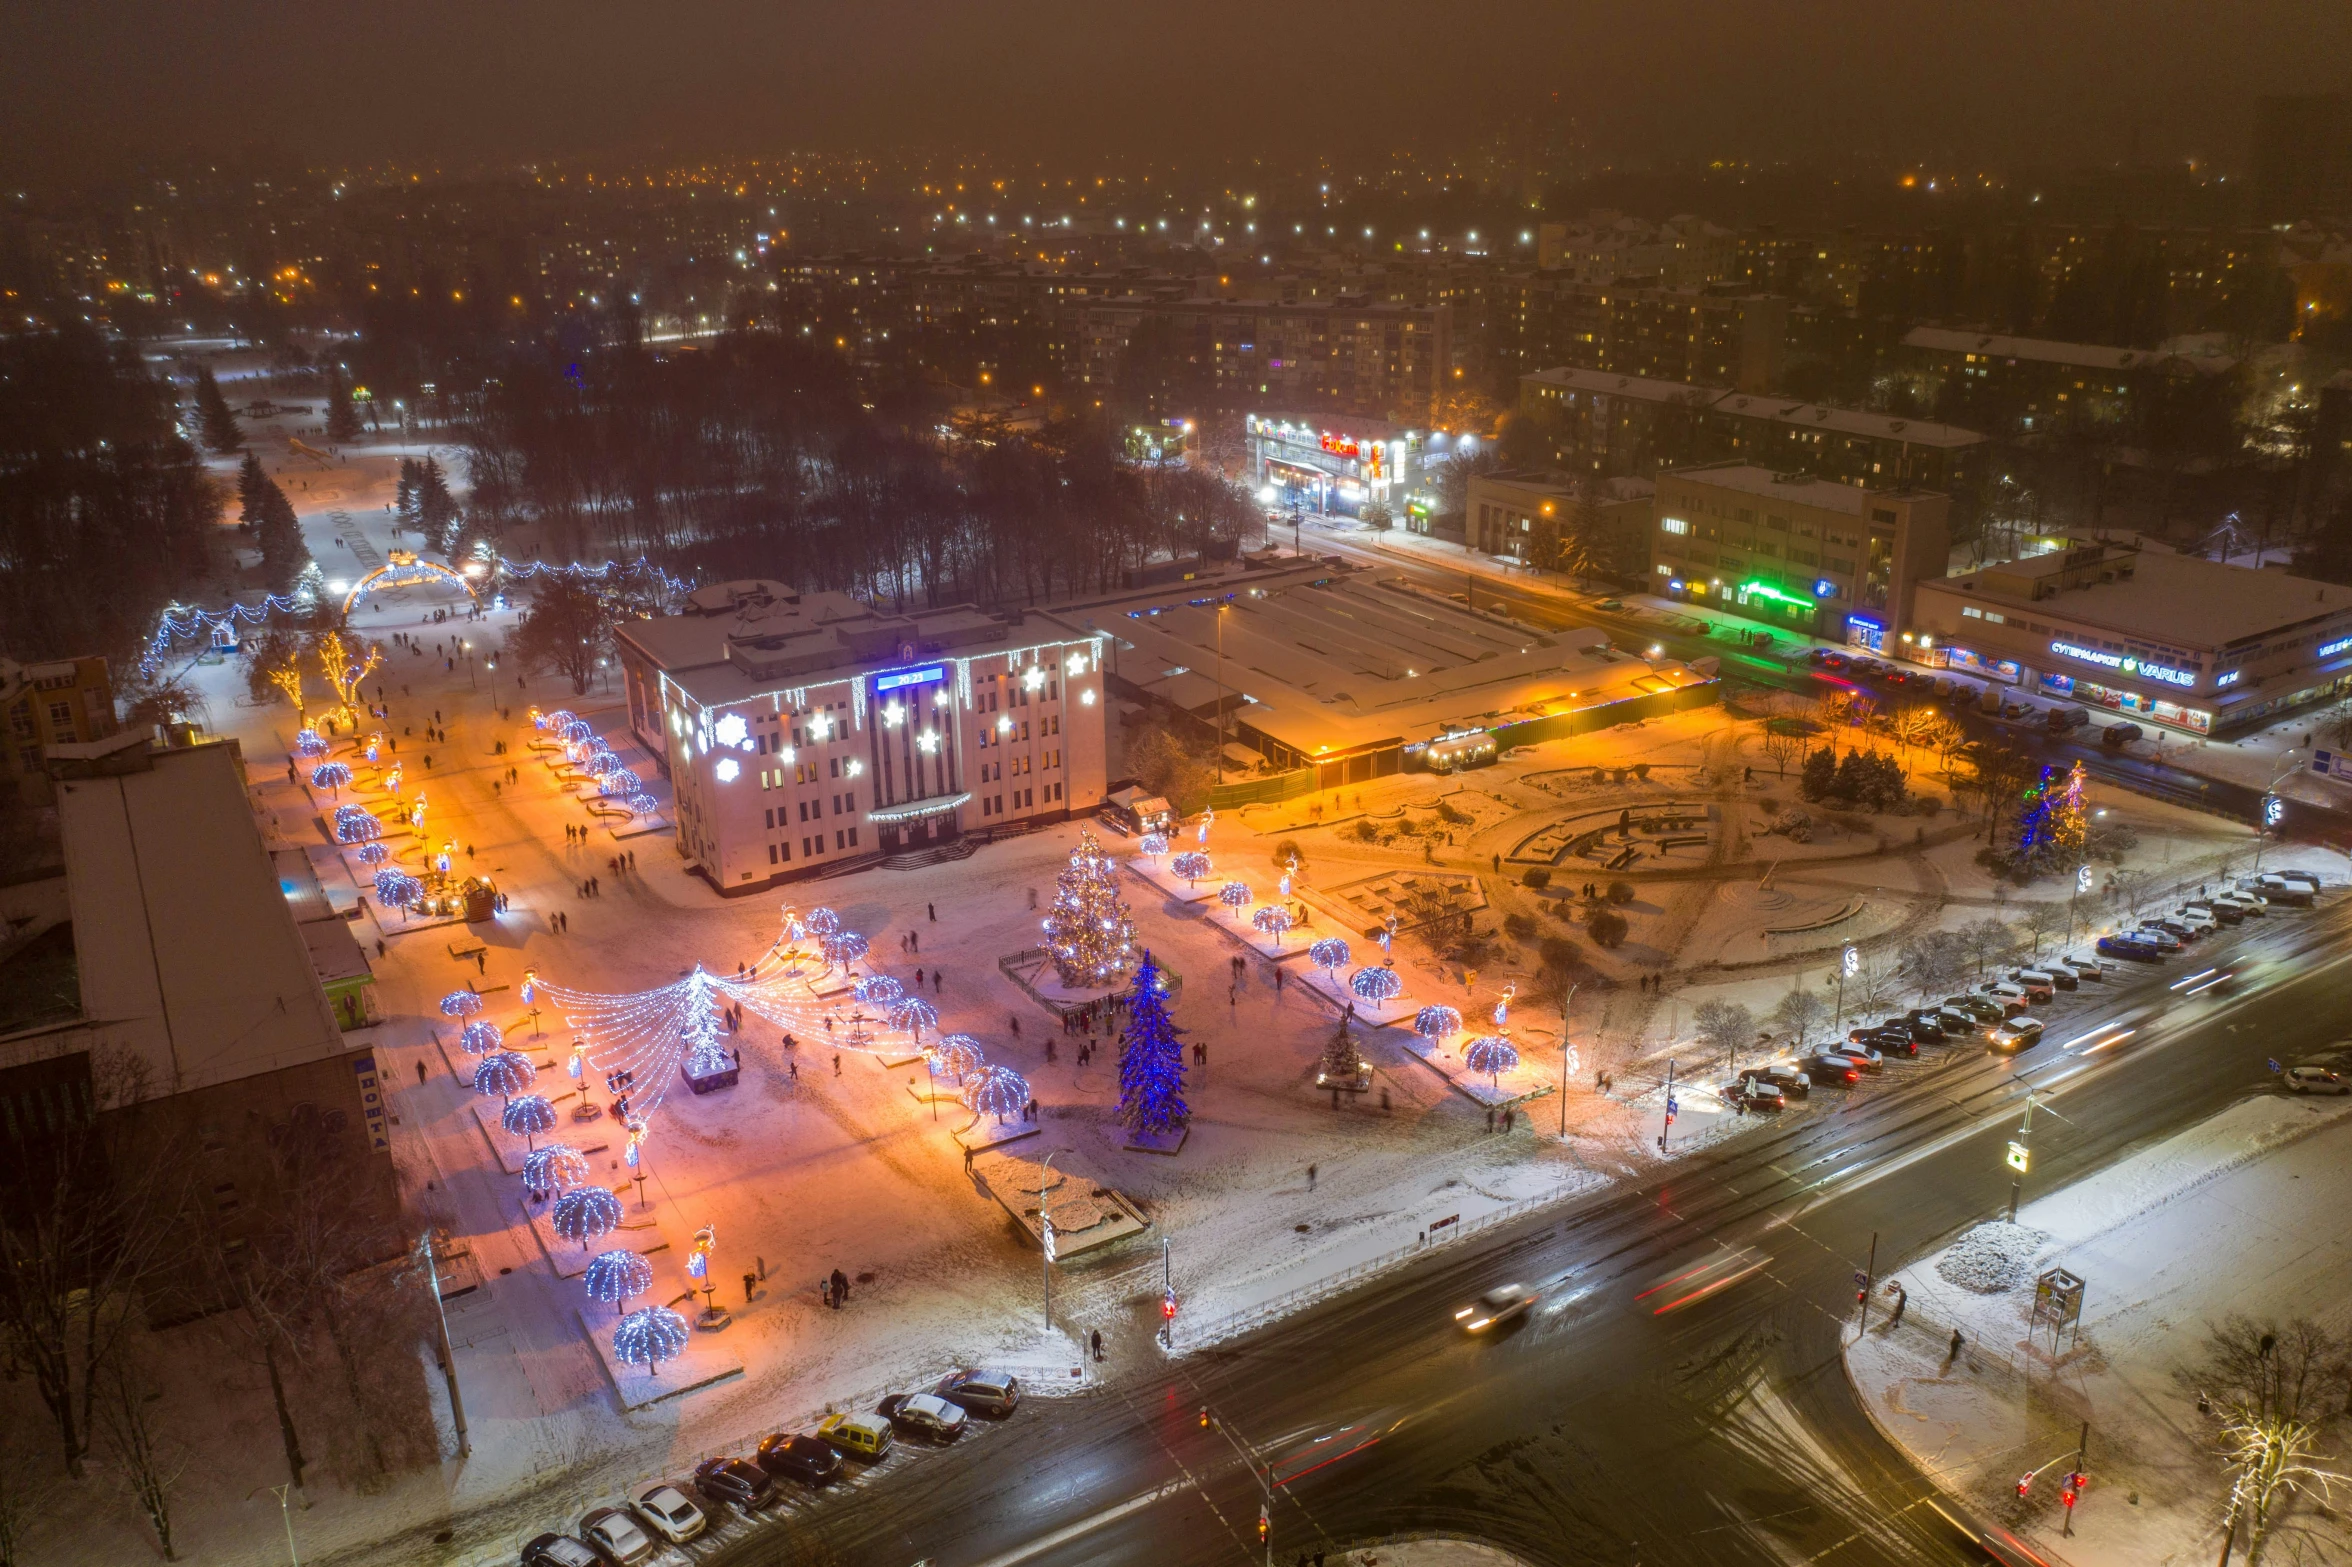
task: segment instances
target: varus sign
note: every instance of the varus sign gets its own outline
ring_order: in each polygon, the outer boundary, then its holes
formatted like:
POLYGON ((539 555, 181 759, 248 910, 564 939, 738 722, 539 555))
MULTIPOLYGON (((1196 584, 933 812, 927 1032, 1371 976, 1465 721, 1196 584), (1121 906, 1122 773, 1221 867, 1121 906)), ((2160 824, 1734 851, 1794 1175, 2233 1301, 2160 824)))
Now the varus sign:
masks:
POLYGON ((2329 658, 2352 648, 2352 636, 2322 644, 2316 651, 2316 657, 2322 659, 2329 658))
POLYGON ((2193 688, 2197 683, 2197 675, 2193 672, 2177 670, 2139 660, 2135 658, 2082 647, 2065 641, 2054 641, 2049 644, 2052 651, 2064 656, 2117 670, 2127 675, 2133 675, 2184 688, 2193 688))

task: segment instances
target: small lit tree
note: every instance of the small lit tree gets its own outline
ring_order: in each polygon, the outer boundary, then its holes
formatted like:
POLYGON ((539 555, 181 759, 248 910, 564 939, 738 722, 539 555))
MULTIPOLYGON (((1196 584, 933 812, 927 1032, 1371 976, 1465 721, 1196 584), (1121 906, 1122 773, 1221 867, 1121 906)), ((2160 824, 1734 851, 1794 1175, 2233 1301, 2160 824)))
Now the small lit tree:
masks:
POLYGON ((1055 904, 1042 921, 1048 949, 1063 984, 1074 990, 1098 989, 1113 982, 1126 970, 1133 948, 1134 927, 1127 907, 1117 888, 1117 868, 1091 832, 1081 832, 1081 840, 1058 877, 1055 904))

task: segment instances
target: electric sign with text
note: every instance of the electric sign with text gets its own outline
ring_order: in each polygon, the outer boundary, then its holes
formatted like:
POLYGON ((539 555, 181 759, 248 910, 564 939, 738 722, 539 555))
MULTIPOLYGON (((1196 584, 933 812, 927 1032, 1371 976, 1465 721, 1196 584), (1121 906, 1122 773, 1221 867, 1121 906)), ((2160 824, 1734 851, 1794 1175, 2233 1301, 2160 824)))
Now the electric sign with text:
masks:
POLYGON ((2179 687, 2192 688, 2198 683, 2196 672, 2173 669, 2139 660, 2133 657, 2083 647, 2064 641, 2053 641, 2049 644, 2052 651, 2064 656, 2179 687))

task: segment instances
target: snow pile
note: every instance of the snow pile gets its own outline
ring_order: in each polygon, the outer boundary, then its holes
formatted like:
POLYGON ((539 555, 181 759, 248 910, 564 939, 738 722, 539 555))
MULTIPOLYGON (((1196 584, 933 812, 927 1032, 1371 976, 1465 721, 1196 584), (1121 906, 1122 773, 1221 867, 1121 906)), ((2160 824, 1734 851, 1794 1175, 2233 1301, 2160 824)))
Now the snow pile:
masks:
POLYGON ((2028 1280, 2035 1255, 2052 1238, 2046 1231, 1996 1219, 1977 1226, 1965 1234, 1935 1260, 1936 1271, 1947 1282, 1977 1294, 2000 1294, 2016 1288, 2028 1280))

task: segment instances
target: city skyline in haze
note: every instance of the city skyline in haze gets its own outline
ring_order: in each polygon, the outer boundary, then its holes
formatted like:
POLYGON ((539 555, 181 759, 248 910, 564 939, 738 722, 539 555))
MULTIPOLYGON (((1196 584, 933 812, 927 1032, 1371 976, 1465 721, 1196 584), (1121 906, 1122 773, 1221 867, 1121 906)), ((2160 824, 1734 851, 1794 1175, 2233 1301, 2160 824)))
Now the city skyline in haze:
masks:
POLYGON ((1196 5, 1179 15, 1060 4, 984 8, 901 0, 853 8, 715 3, 661 16, 620 6, 261 7, 223 13, 132 0, 112 6, 13 5, 0 89, 0 169, 30 179, 185 167, 259 148, 309 167, 822 149, 986 149, 997 155, 1193 164, 1258 158, 1285 172, 1309 158, 1460 152, 1530 120, 1574 127, 1594 162, 1620 167, 1729 160, 2043 168, 2188 159, 2242 167, 2260 95, 2331 89, 2352 62, 2352 13, 2270 0, 2223 8, 2159 2, 2129 15, 2080 0, 2055 5, 1835 3, 1798 14, 1726 0, 1545 6, 1496 0, 1440 8, 1196 5))

